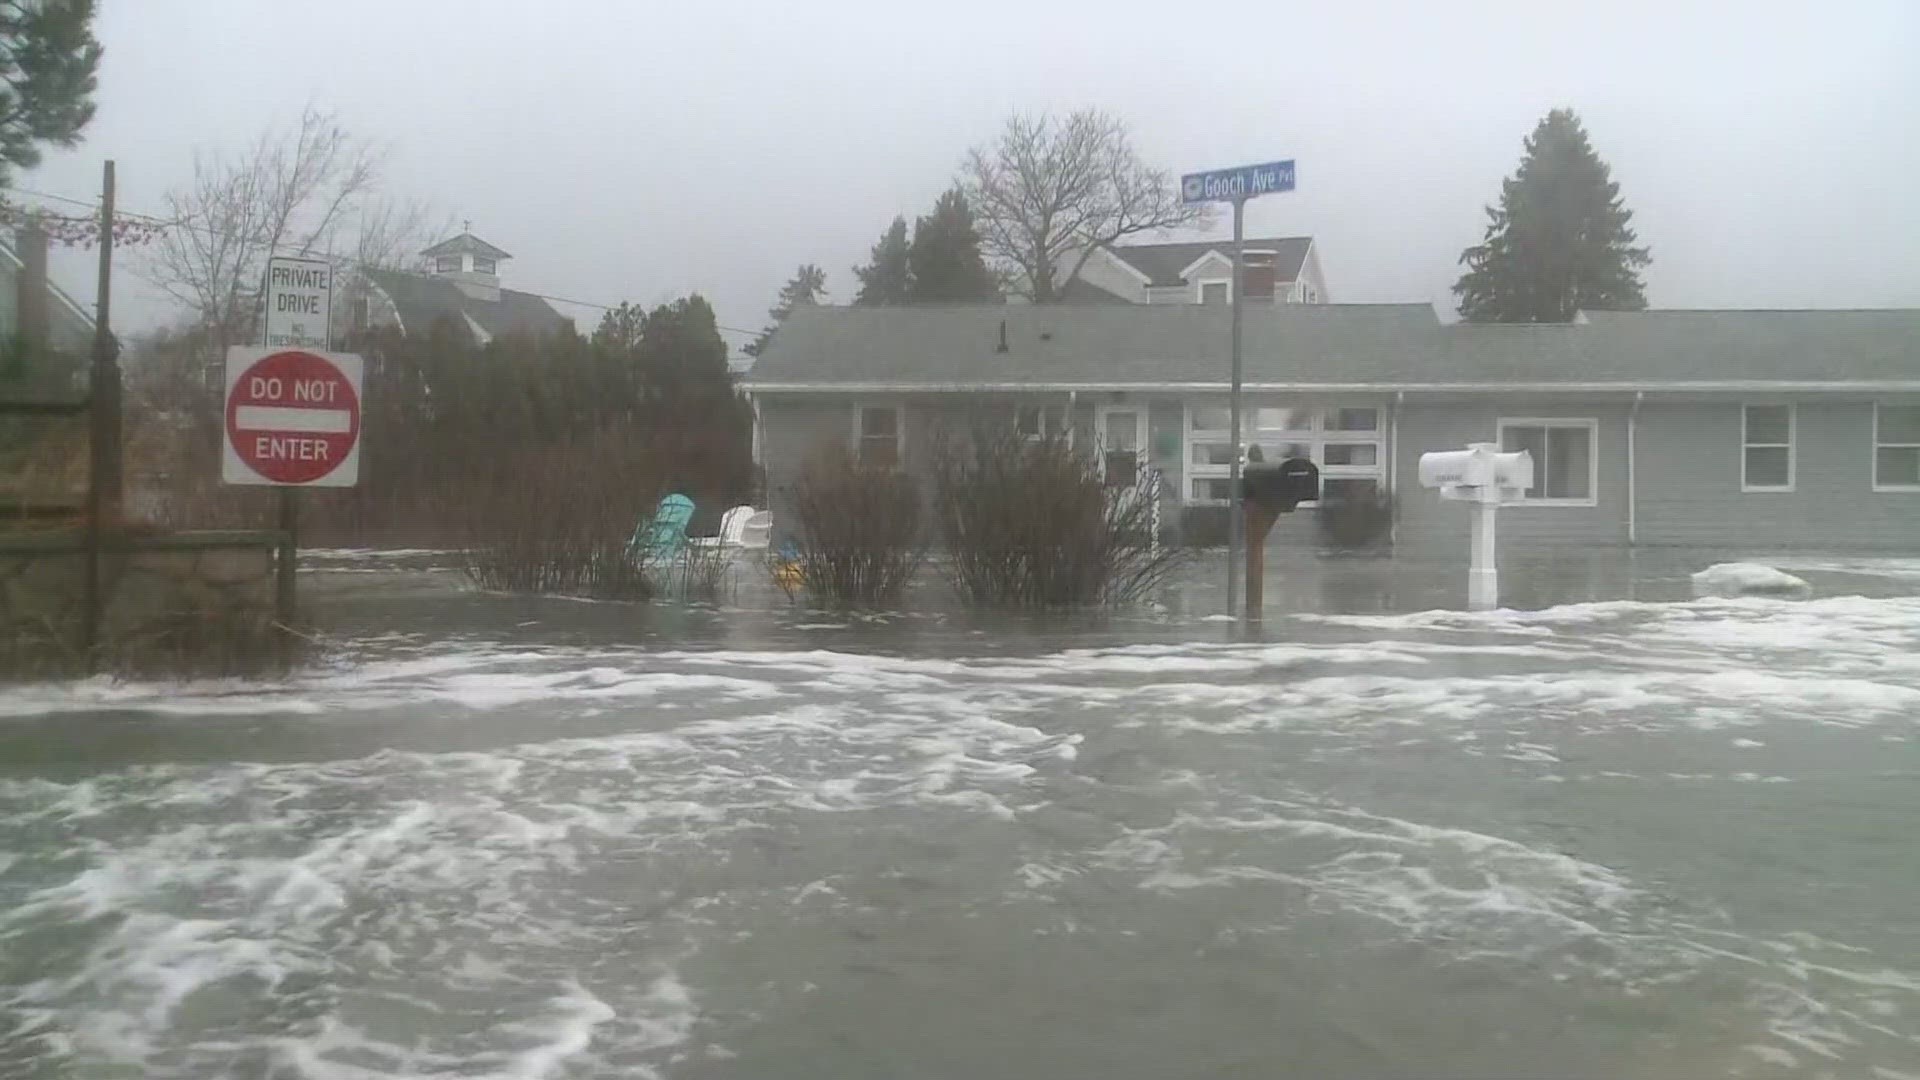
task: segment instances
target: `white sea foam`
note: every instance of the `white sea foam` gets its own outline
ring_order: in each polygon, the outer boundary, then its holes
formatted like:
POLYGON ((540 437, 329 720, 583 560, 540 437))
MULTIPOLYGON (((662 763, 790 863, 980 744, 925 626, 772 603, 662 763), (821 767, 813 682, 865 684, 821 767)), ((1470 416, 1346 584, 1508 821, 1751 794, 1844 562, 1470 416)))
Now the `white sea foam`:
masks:
MULTIPOLYGON (((1307 910, 1451 956, 1508 957, 1559 976, 1641 988, 1720 962, 1741 964, 1831 1010, 1824 1017, 1790 994, 1766 997, 1770 1050, 1808 1062, 1899 1033, 1920 993, 1897 958, 1868 964, 1817 941, 1682 953, 1663 883, 1642 883, 1526 829, 1367 809, 1353 766, 1433 756, 1437 783, 1466 766, 1549 799, 1541 775, 1657 786, 1803 782, 1788 755, 1729 755, 1817 737, 1879 744, 1920 719, 1920 601, 1833 598, 1797 604, 1752 599, 1313 620, 1302 624, 1328 640, 1094 647, 1038 656, 880 656, 835 652, 393 644, 387 658, 271 684, 33 686, 0 701, 0 716, 95 712, 271 717, 302 724, 422 708, 501 732, 506 744, 449 752, 389 750, 331 761, 153 763, 76 779, 0 779, 0 829, 52 837, 66 860, 56 871, 0 851, 1 940, 91 926, 83 955, 58 975, 0 997, 0 1030, 63 1032, 65 1063, 210 1063, 232 1053, 235 1033, 216 1022, 229 1000, 299 1001, 306 1025, 261 1035, 289 1074, 355 1078, 439 1075, 549 1076, 668 1068, 665 1049, 692 1042, 701 991, 664 972, 721 926, 757 843, 777 870, 784 837, 825 815, 856 837, 875 822, 922 821, 1017 852, 989 874, 998 890, 1046 894, 1128 885, 1160 904, 1275 893, 1270 910, 1307 910), (380 1025, 381 1009, 434 1013, 433 1028, 466 1036, 408 1046, 380 1025), (610 986, 578 961, 640 942, 642 978, 610 986), (625 718, 615 732, 554 737, 553 723, 593 715, 625 718), (1341 799, 1276 784, 1314 776, 1321 761, 1341 799), (420 990, 419 971, 439 973, 448 992, 420 990)), ((765 891, 800 920, 863 902, 858 867, 811 868, 765 891)))

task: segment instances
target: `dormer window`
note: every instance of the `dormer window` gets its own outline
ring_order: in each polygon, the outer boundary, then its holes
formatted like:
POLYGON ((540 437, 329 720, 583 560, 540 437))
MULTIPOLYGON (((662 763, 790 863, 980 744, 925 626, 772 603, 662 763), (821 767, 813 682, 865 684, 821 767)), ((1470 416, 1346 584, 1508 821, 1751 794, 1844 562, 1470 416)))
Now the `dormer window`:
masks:
POLYGON ((459 272, 462 268, 460 255, 443 255, 436 257, 434 265, 435 273, 444 273, 459 272))
POLYGON ((492 258, 480 256, 473 256, 472 270, 477 273, 491 274, 496 273, 497 261, 492 258))

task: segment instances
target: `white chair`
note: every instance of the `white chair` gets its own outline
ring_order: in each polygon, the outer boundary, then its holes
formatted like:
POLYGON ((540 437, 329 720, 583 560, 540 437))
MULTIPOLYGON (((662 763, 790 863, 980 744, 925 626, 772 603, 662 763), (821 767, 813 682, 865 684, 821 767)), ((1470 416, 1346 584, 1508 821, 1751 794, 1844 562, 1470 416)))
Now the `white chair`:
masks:
POLYGON ((688 537, 689 545, 700 549, 731 548, 739 547, 748 522, 755 512, 751 506, 741 505, 727 510, 723 515, 717 536, 688 537))
POLYGON ((772 528, 772 514, 770 510, 760 510, 752 513, 747 519, 741 532, 740 547, 750 550, 764 550, 769 546, 772 528))

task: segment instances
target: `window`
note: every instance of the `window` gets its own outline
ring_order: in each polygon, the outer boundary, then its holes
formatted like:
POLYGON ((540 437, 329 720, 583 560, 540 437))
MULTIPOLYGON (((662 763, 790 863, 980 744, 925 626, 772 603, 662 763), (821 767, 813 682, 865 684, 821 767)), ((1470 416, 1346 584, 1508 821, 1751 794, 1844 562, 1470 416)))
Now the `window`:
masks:
POLYGON ((476 256, 473 259, 473 272, 491 274, 496 273, 497 261, 492 258, 476 256))
POLYGON ((1059 437, 1065 433, 1066 422, 1065 407, 1059 405, 1037 406, 1021 406, 1016 409, 1015 430, 1020 436, 1035 440, 1050 437, 1059 437))
MULTIPOLYGON (((1260 461, 1274 463, 1297 457, 1312 460, 1321 470, 1324 492, 1345 491, 1350 480, 1377 491, 1384 482, 1385 449, 1381 429, 1381 410, 1377 407, 1313 408, 1265 405, 1243 411, 1242 438, 1250 459, 1256 450, 1260 461)), ((1229 408, 1195 405, 1188 410, 1188 496, 1195 502, 1226 502, 1231 494, 1229 475, 1233 458, 1229 408)))
POLYGON ((461 257, 457 256, 438 256, 435 261, 435 271, 440 273, 457 272, 461 270, 461 257))
POLYGON ((1205 304, 1227 304, 1230 300, 1230 282, 1223 280, 1219 281, 1202 281, 1199 287, 1200 303, 1205 304))
POLYGON ((1750 492, 1791 491, 1794 485, 1794 408, 1790 405, 1748 405, 1743 407, 1743 433, 1742 490, 1750 492))
POLYGON ((1534 484, 1526 491, 1526 501, 1542 504, 1594 506, 1597 481, 1595 445, 1598 421, 1591 419, 1556 419, 1501 419, 1498 423, 1499 443, 1505 452, 1525 450, 1531 454, 1534 467, 1534 484))
POLYGON ((1877 491, 1920 491, 1920 404, 1906 405, 1877 404, 1875 408, 1873 486, 1877 491))
POLYGON ((857 408, 855 416, 857 453, 862 464, 888 468, 898 468, 901 456, 900 450, 902 421, 902 409, 897 406, 863 406, 857 408))
POLYGON ((1191 483, 1191 499, 1196 502, 1227 502, 1231 495, 1231 479, 1227 477, 1195 477, 1191 483))

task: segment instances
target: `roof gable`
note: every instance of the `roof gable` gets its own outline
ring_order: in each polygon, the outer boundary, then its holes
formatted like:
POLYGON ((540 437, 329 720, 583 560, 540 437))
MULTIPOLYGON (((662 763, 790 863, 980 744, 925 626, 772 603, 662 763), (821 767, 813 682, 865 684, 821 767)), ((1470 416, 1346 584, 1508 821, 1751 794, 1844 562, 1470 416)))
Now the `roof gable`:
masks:
MULTIPOLYGON (((1207 240, 1156 244, 1116 245, 1108 249, 1119 259, 1147 278, 1150 285, 1157 287, 1176 286, 1190 283, 1186 273, 1211 252, 1230 263, 1232 240, 1207 240)), ((1242 242, 1245 249, 1274 251, 1275 282, 1290 283, 1298 278, 1312 243, 1311 237, 1248 238, 1242 242)))
POLYGON ((421 252, 422 257, 428 258, 466 254, 499 260, 512 258, 509 253, 476 237, 470 232, 463 231, 461 234, 433 245, 421 252))
POLYGON ((442 318, 450 321, 464 334, 469 333, 469 319, 491 337, 515 334, 542 334, 572 323, 537 295, 506 289, 499 290, 500 300, 491 302, 471 296, 447 278, 394 270, 367 270, 366 276, 393 304, 404 333, 425 334, 442 318))

